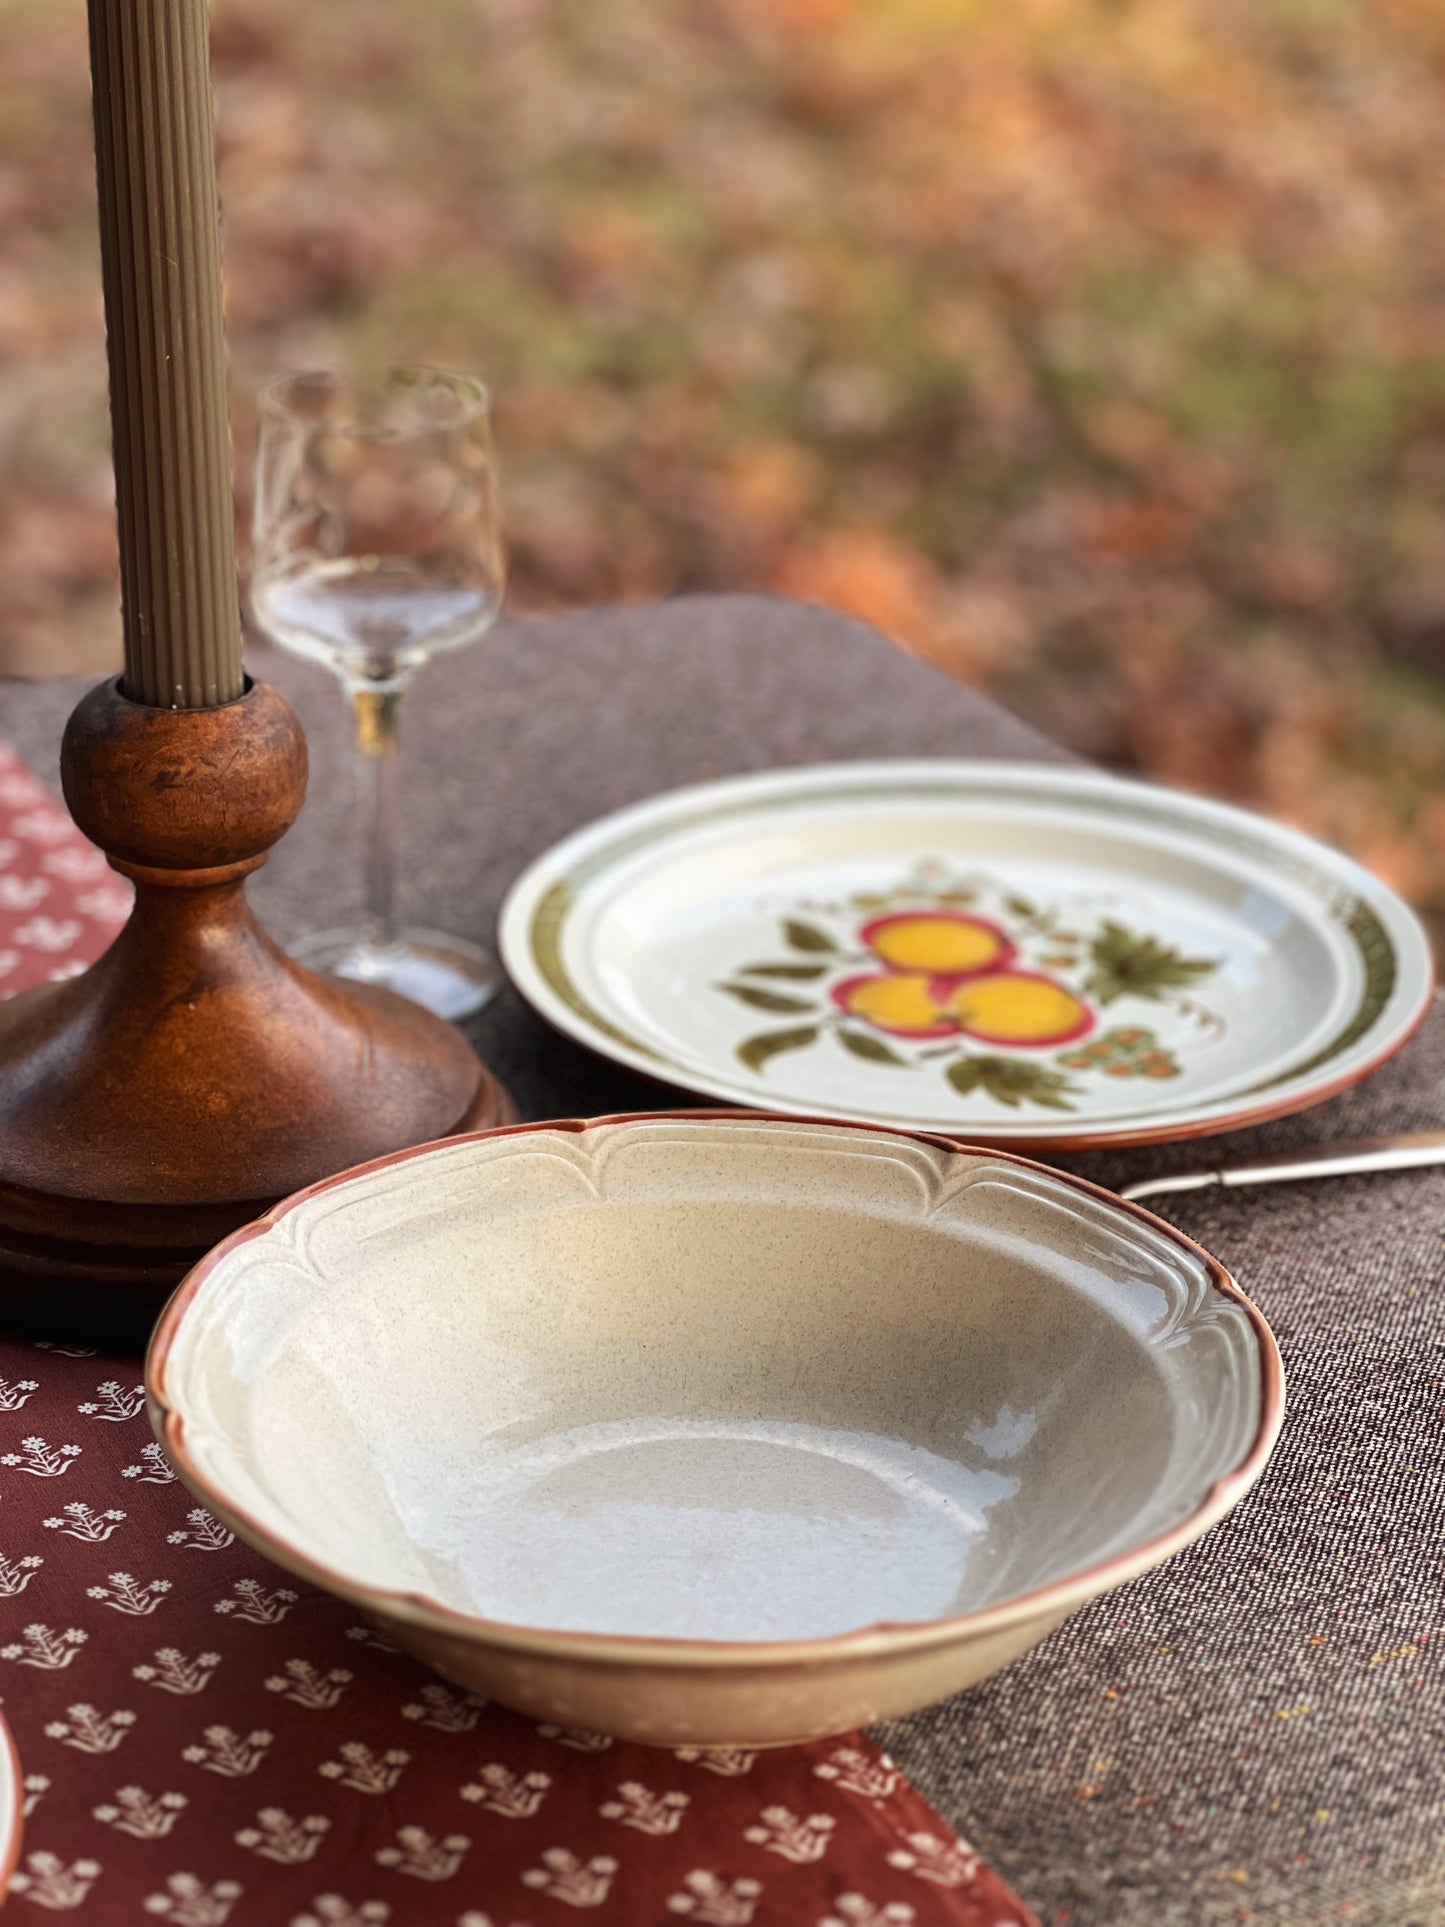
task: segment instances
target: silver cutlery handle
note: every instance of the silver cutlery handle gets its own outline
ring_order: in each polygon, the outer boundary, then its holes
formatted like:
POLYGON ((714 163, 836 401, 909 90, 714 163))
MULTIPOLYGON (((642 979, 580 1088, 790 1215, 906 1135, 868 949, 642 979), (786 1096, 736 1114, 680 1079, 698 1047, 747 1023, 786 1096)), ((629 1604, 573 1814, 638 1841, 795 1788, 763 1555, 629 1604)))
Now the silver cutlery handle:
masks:
POLYGON ((1146 1179, 1122 1189, 1118 1195, 1131 1201, 1173 1192, 1187 1192, 1216 1186, 1233 1187, 1289 1182, 1307 1179, 1398 1170, 1445 1164, 1445 1131, 1352 1141, 1268 1157, 1247 1163, 1146 1179))

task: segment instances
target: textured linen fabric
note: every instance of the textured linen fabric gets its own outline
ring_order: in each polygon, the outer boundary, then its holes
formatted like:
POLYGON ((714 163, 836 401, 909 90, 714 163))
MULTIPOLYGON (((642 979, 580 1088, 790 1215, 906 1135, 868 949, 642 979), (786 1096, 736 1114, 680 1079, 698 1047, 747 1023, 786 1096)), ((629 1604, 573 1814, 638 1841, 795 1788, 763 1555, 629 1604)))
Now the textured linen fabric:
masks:
MULTIPOLYGON (((1439 1927, 1445 1905, 1445 1173, 1417 1173, 1159 1201, 1159 1208, 1229 1265, 1269 1317, 1284 1349, 1290 1401, 1282 1444, 1261 1486, 1227 1522, 1171 1564, 1087 1609, 1005 1674, 945 1706, 890 1726, 883 1739, 929 1799, 982 1849, 1051 1927, 1190 1927, 1240 1921, 1280 1926, 1439 1927)), ((488 939, 502 889, 523 863, 578 824, 646 794, 736 771, 826 760, 911 755, 1057 759, 1062 753, 1017 721, 846 620, 799 606, 728 597, 506 624, 486 644, 423 677, 414 705, 406 862, 414 919, 488 939)), ((257 651, 255 666, 294 695, 313 739, 313 801, 254 893, 280 935, 343 919, 354 904, 342 702, 324 677, 257 651)), ((1445 1014, 1438 1008, 1419 1040, 1364 1086, 1301 1117, 1207 1143, 1064 1162, 1108 1183, 1346 1136, 1445 1127, 1445 1014)), ((555 1036, 506 992, 471 1031, 531 1117, 643 1108, 676 1099, 555 1036)), ((76 689, 15 690, 0 706, 0 732, 45 767, 76 689)))

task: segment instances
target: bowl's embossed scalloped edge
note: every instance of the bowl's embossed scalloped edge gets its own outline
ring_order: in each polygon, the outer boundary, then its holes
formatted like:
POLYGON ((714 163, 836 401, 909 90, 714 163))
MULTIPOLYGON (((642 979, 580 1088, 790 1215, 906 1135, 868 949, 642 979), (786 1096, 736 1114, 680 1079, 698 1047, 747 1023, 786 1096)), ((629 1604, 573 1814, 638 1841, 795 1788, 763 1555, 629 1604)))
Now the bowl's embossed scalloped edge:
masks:
POLYGON ((766 1669, 928 1649, 1047 1617, 1062 1618, 1079 1606, 1170 1558, 1205 1533, 1232 1509, 1261 1476, 1284 1420, 1284 1374, 1278 1346, 1263 1316, 1222 1265, 1193 1240, 1143 1207, 1086 1180, 1000 1148, 972 1146, 937 1133, 912 1132, 866 1123, 731 1109, 648 1112, 521 1123, 402 1150, 330 1177, 282 1201, 262 1218, 230 1235, 187 1275, 156 1324, 145 1363, 148 1408, 153 1430, 186 1484, 225 1524, 294 1576, 351 1602, 364 1611, 414 1624, 444 1637, 459 1637, 519 1652, 545 1652, 600 1664, 766 1669), (166 1366, 184 1317, 207 1279, 232 1252, 274 1230, 306 1204, 353 1180, 404 1165, 436 1151, 551 1132, 577 1135, 631 1125, 670 1122, 751 1126, 762 1122, 798 1130, 854 1131, 1039 1172, 1127 1217, 1200 1263, 1214 1292, 1244 1309, 1259 1356, 1259 1412, 1251 1445, 1240 1463, 1211 1486, 1188 1518, 1138 1546, 1007 1600, 963 1614, 920 1622, 889 1622, 820 1637, 757 1643, 563 1631, 514 1624, 460 1611, 428 1595, 365 1585, 288 1544, 228 1499, 197 1465, 187 1444, 185 1421, 166 1396, 166 1366))

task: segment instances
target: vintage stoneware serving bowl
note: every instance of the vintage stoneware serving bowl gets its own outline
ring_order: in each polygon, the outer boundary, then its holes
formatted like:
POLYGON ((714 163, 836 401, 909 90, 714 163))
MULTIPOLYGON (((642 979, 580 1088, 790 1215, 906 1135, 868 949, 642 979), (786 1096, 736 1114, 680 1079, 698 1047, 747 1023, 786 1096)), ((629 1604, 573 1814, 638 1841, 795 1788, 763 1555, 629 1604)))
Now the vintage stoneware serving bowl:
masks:
POLYGON ((773 1744, 810 1739, 919 1707, 983 1678, 1032 1645, 1083 1602, 1166 1558, 1221 1518, 1261 1473, 1284 1403, 1278 1352, 1264 1321, 1212 1259, 1143 1209, 1016 1157, 873 1127, 754 1116, 685 1113, 518 1127, 394 1156, 311 1188, 232 1237, 194 1271, 159 1323, 147 1367, 153 1421, 182 1478, 221 1519, 280 1566, 352 1602, 441 1673, 489 1697, 555 1722, 660 1744, 773 1744))

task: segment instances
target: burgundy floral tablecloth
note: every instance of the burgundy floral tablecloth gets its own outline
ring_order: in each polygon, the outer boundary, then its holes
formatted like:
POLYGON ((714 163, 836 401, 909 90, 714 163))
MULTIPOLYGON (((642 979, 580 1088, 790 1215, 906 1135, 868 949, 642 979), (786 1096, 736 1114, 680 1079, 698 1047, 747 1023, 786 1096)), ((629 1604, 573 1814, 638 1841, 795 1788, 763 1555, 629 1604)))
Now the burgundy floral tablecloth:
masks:
POLYGON ((27 767, 0 742, 0 996, 79 974, 108 944, 126 916, 131 899, 131 887, 111 872, 103 855, 80 834, 27 767))
MULTIPOLYGON (((580 1919, 629 1927, 1034 1927, 1034 1918, 864 1736, 779 1753, 654 1751, 530 1722, 441 1683, 330 1597, 300 1587, 249 1551, 189 1498, 148 1433, 138 1361, 0 1337, 0 1703, 20 1750, 27 1827, 11 1907, 111 1924, 152 1918, 191 1927, 548 1927, 580 1919)), ((83 969, 123 920, 129 895, 20 763, 0 746, 0 996, 83 969)))

